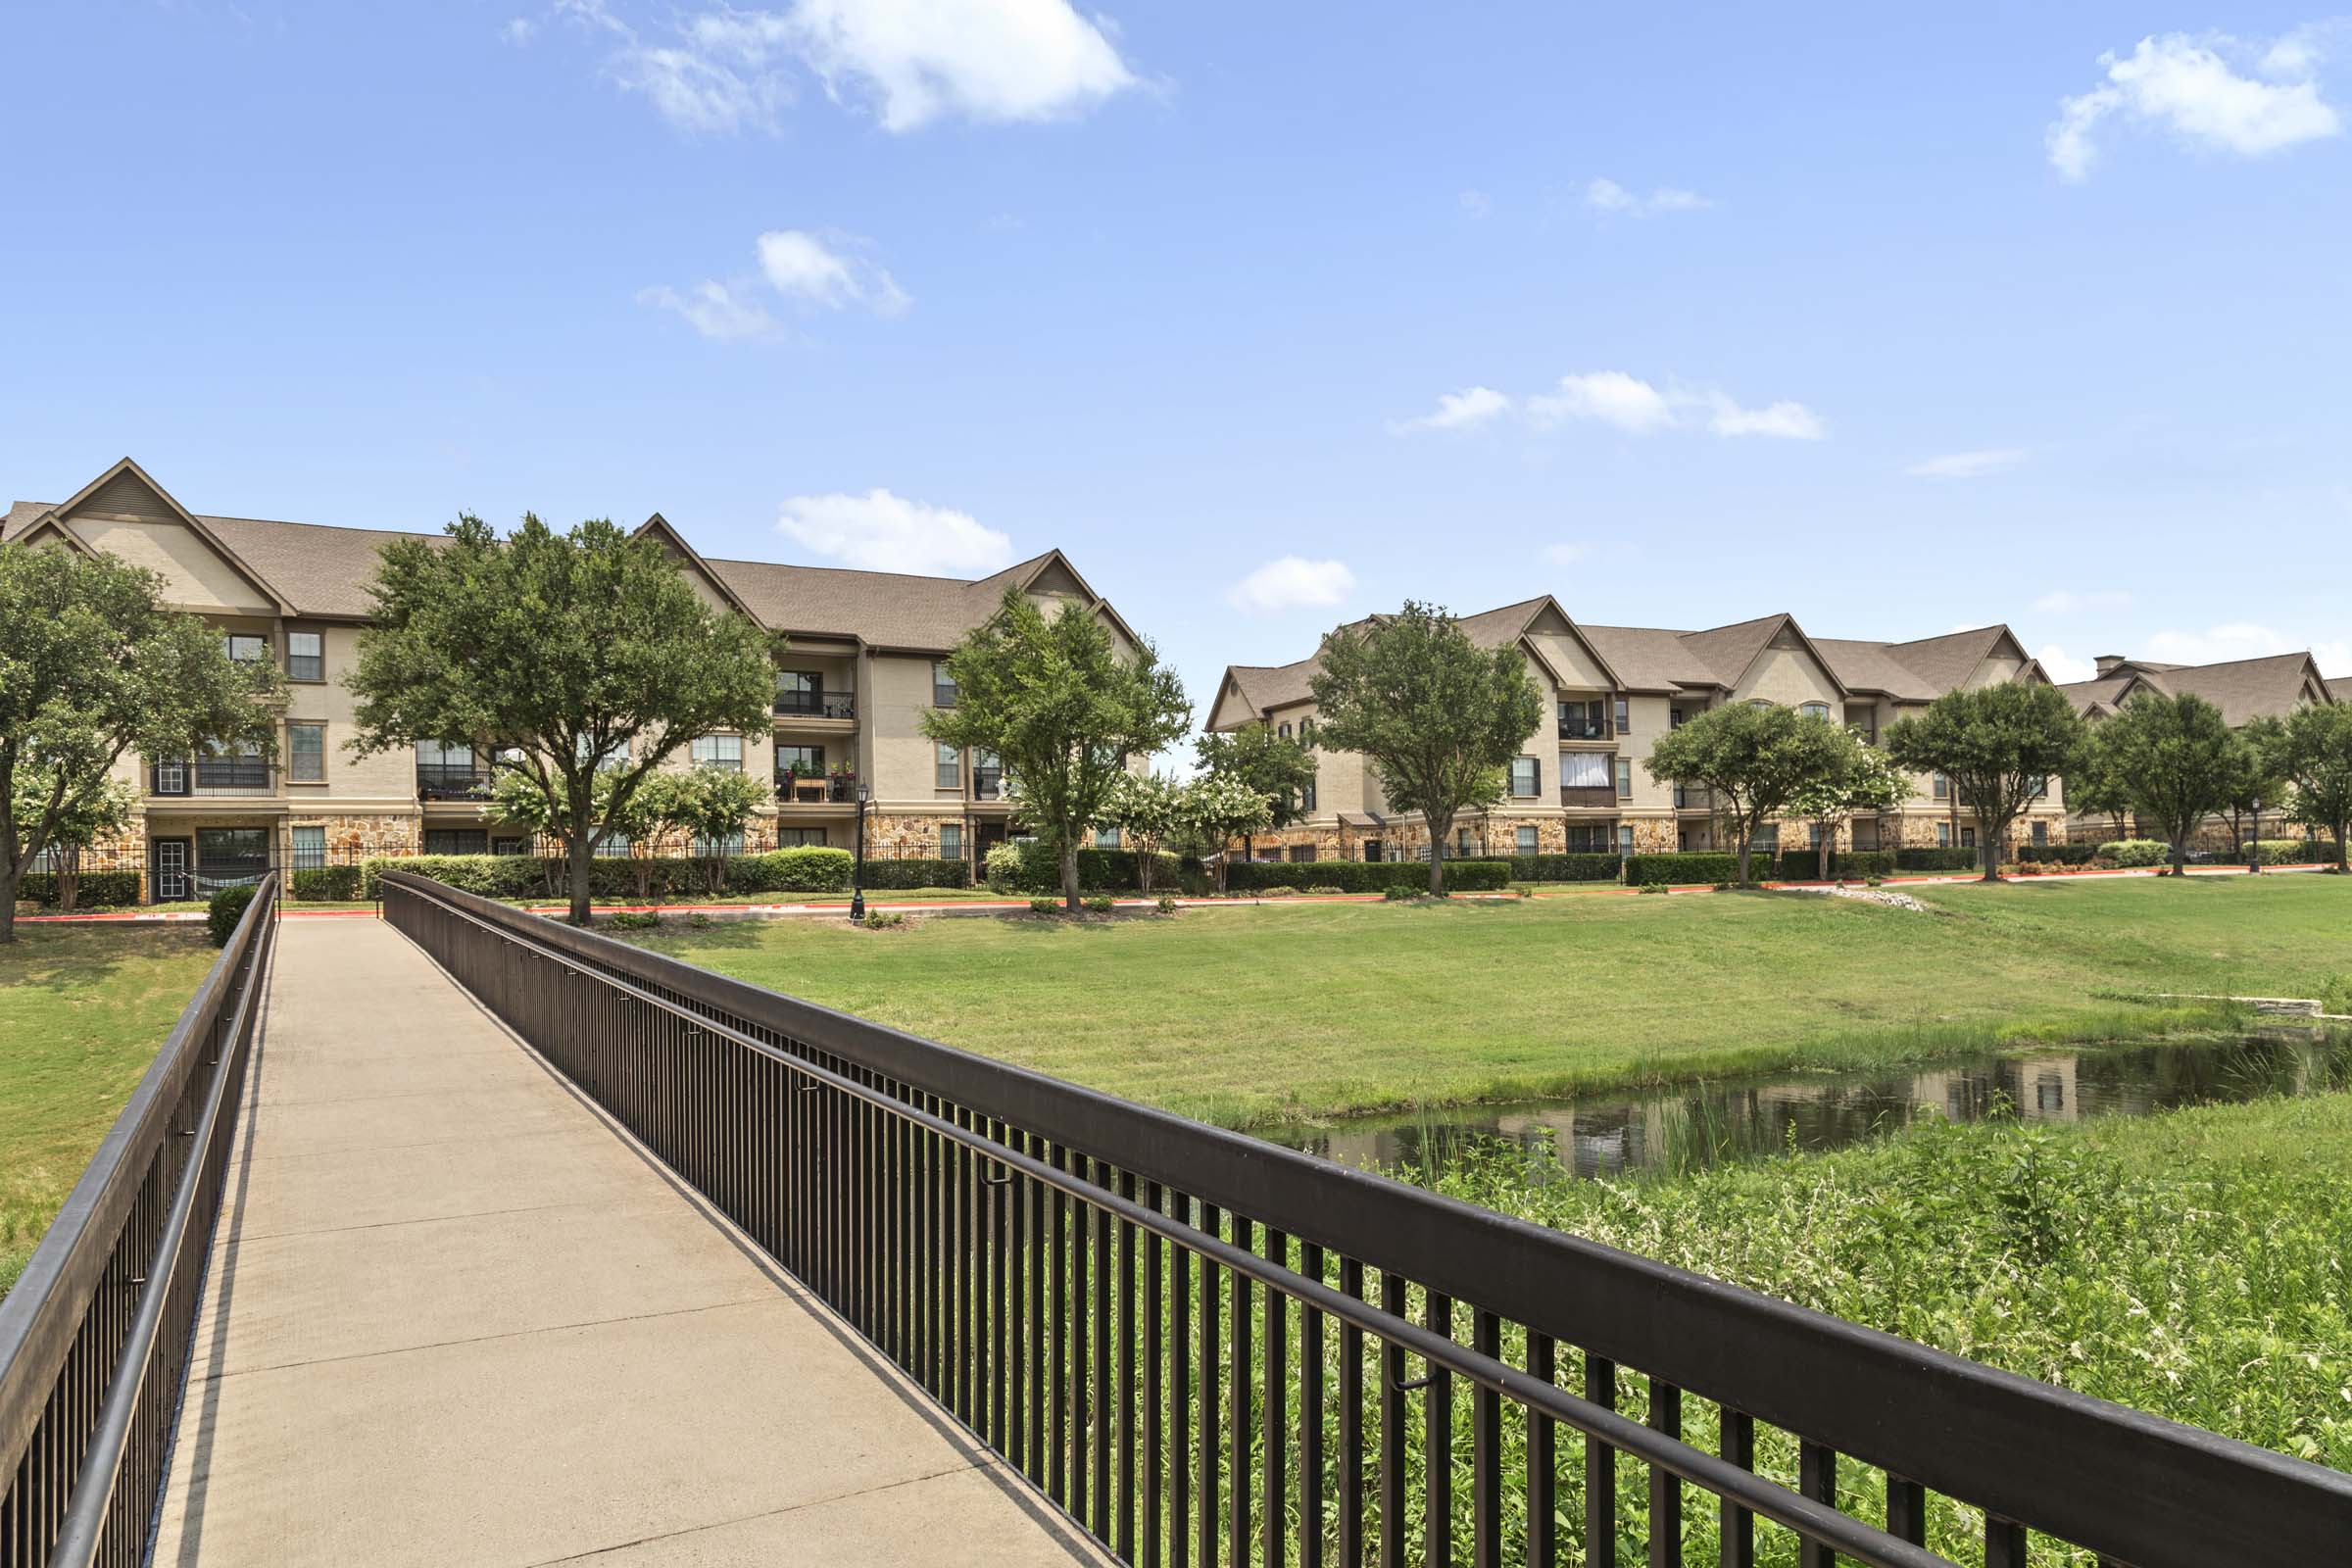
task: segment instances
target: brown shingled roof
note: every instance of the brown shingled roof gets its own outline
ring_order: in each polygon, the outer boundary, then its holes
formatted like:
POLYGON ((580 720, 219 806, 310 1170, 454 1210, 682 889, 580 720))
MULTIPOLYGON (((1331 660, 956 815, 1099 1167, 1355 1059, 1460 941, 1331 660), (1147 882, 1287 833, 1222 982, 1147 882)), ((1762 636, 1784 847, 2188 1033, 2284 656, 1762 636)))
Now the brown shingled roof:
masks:
MULTIPOLYGON (((194 515, 303 614, 364 617, 373 607, 363 586, 374 573, 380 544, 399 538, 440 539, 442 535, 199 514, 194 515)), ((0 542, 16 538, 57 504, 18 502, 12 504, 0 542)))
POLYGON ((2132 660, 2100 679, 2061 686, 2080 712, 2095 703, 2112 709, 2118 697, 2136 681, 2167 695, 2197 695, 2217 706, 2231 728, 2260 716, 2283 717, 2300 702, 2307 677, 2318 678, 2322 689, 2335 697, 2334 689, 2323 678, 2306 651, 2199 665, 2158 664, 2132 660))

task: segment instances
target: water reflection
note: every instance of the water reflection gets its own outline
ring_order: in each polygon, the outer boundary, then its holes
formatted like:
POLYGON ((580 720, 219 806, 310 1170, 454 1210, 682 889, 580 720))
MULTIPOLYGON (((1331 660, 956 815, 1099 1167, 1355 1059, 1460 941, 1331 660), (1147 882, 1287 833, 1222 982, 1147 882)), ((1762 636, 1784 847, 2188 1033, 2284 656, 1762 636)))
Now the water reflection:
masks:
POLYGON ((2003 1104, 2027 1121, 2071 1121, 2094 1115, 2145 1115, 2186 1105, 2311 1094, 2352 1086, 2352 1049, 2317 1029, 2280 1028, 2230 1041, 2176 1042, 1965 1060, 1914 1071, 1844 1077, 1816 1076, 1705 1084, 1648 1095, 1498 1104, 1354 1121, 1272 1135, 1284 1143, 1348 1164, 1433 1179, 1469 1150, 1503 1140, 1579 1178, 1645 1171, 1675 1172, 1794 1150, 1831 1150, 1858 1142, 1934 1114, 1952 1121, 1979 1121, 2003 1104))

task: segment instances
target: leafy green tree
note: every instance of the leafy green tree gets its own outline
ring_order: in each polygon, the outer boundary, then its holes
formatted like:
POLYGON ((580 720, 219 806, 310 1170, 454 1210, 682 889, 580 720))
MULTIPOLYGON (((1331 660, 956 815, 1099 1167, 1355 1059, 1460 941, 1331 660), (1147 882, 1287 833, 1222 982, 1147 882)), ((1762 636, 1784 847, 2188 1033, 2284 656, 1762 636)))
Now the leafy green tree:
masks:
POLYGON ((593 848, 603 817, 624 817, 634 794, 698 734, 758 730, 770 722, 776 640, 741 616, 707 606, 662 545, 596 518, 561 535, 529 514, 504 541, 470 514, 449 526, 447 541, 389 541, 369 590, 375 610, 347 683, 356 695, 359 733, 350 748, 363 755, 436 740, 492 748, 495 772, 522 774, 562 809, 544 825, 566 851, 571 920, 588 920, 593 848), (605 768, 613 774, 601 803, 593 780, 605 768))
MULTIPOLYGON (((51 827, 46 844, 55 872, 59 913, 74 913, 77 905, 78 878, 82 853, 103 840, 121 836, 128 830, 140 802, 139 790, 121 780, 108 776, 94 790, 72 793, 51 827)), ((43 806, 54 794, 54 784, 37 764, 28 769, 16 805, 28 813, 43 806)), ((20 823, 21 837, 29 838, 33 823, 20 823)))
MULTIPOLYGON (((1303 732, 1298 738, 1285 737, 1264 721, 1252 721, 1229 732, 1202 734, 1194 744, 1200 771, 1236 777, 1268 797, 1270 808, 1267 830, 1278 830, 1303 818, 1305 795, 1316 783, 1317 767, 1310 743, 1303 732)), ((1245 854, 1250 847, 1245 835, 1245 854)))
POLYGON ((1333 633, 1323 645, 1320 670, 1309 683, 1318 711, 1316 743, 1326 749, 1362 754, 1394 807, 1421 812, 1430 835, 1430 892, 1442 896, 1444 842, 1458 812, 1499 801, 1507 785, 1505 768, 1523 750, 1544 714, 1543 701, 1515 645, 1481 650, 1445 610, 1408 600, 1399 612, 1333 633))
POLYGON ((2012 824, 2082 756, 2085 726, 2064 694, 2050 684, 2006 682, 1980 688, 1955 690, 1936 699, 1922 714, 1897 721, 1886 733, 1886 751, 1898 765, 1915 772, 1941 772, 1955 791, 1955 805, 1965 805, 1977 817, 1984 881, 1996 880, 2012 824))
POLYGON ((2070 809, 2084 815, 2107 815, 2115 840, 2127 837, 2132 801, 2128 782, 2115 763, 2115 745, 2106 738, 2104 723, 2086 724, 2086 733, 2076 757, 2063 776, 2066 802, 2070 809))
POLYGON ((2274 739, 2274 767, 2291 787, 2291 808, 2296 818, 2327 833, 2336 846, 2336 873, 2347 871, 2346 839, 2352 832, 2352 705, 2330 704, 2299 706, 2286 716, 2274 739))
POLYGON ((2265 715, 2254 718, 2235 732, 2224 764, 2223 808, 2230 822, 2233 843, 2239 856, 2248 853, 2248 833, 2258 830, 2258 808, 2282 820, 2288 815, 2285 802, 2286 784, 2278 764, 2285 728, 2279 719, 2265 715))
POLYGON ((0 943, 14 942, 15 904, 24 874, 43 852, 100 813, 114 767, 134 751, 150 759, 193 758, 209 743, 256 746, 272 757, 283 679, 270 661, 230 661, 219 633, 197 617, 166 609, 159 575, 104 556, 88 557, 63 548, 0 548, 0 943))
POLYGON ((1180 832, 1196 842, 1214 847, 1211 857, 1216 889, 1221 894, 1227 890, 1229 856, 1224 852, 1232 840, 1268 829, 1272 808, 1265 794, 1237 775, 1209 773, 1194 778, 1179 793, 1176 814, 1180 832))
POLYGON ((670 818, 701 852, 697 857, 707 892, 714 896, 724 891, 726 880, 725 843, 745 835, 768 793, 760 780, 736 768, 701 766, 678 775, 670 804, 670 818))
POLYGON ((1895 809, 1916 793, 1911 780, 1883 750, 1868 745, 1849 729, 1848 734, 1855 742, 1837 773, 1800 785, 1791 795, 1785 809, 1788 815, 1812 821, 1819 827, 1819 876, 1828 880, 1832 847, 1838 831, 1856 816, 1895 809))
MULTIPOLYGON (((1739 885, 1752 885, 1750 861, 1755 836, 1775 815, 1792 811, 1801 793, 1830 790, 1851 767, 1861 742, 1829 719, 1778 705, 1736 703, 1701 711, 1655 741, 1644 765, 1654 779, 1708 790, 1716 797, 1719 814, 1734 838, 1739 885)), ((1818 804, 1826 794, 1807 797, 1818 804)))
POLYGON ((2166 696, 2142 690, 2102 725, 2120 775, 2127 780, 2137 815, 2154 825, 2169 843, 2172 868, 2177 875, 2184 869, 2188 844, 2205 817, 2227 807, 2238 742, 2217 706, 2193 694, 2166 696))
POLYGON ((1148 641, 1122 657, 1103 622, 1084 605, 1068 602, 1050 619, 1025 594, 1009 587, 996 615, 964 637, 946 662, 956 691, 956 706, 925 712, 922 733, 939 744, 996 754, 1030 826, 1057 854, 1064 904, 1074 913, 1080 906, 1077 856, 1086 832, 1104 818, 1116 780, 1127 774, 1130 759, 1152 755, 1184 733, 1192 712, 1180 681, 1148 641))
POLYGON ((1120 829, 1122 840, 1136 856, 1139 890, 1146 898, 1152 894, 1157 857, 1181 828, 1182 785, 1169 775, 1155 772, 1141 775, 1129 772, 1114 781, 1103 821, 1120 829))

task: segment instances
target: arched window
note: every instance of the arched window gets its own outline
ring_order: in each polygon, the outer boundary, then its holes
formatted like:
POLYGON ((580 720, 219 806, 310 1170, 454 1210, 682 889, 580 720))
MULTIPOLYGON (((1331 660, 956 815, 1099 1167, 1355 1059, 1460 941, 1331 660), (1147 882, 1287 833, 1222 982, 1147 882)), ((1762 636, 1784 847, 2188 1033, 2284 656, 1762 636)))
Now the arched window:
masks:
POLYGON ((1817 702, 1808 702, 1800 706, 1800 712, 1805 716, 1827 720, 1829 713, 1828 705, 1817 702))

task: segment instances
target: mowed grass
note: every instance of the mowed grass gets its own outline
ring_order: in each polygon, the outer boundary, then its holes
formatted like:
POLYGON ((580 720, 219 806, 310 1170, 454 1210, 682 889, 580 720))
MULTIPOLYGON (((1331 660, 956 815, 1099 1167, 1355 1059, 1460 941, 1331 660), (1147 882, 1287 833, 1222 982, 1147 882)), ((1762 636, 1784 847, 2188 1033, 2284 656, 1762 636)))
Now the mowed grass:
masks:
POLYGON ((2226 1009, 2136 1000, 2151 992, 2316 996, 2352 967, 2352 879, 2279 874, 2259 879, 2132 879, 1914 888, 1930 915, 1805 894, 1590 897, 1438 905, 1282 904, 1080 923, 1026 918, 938 918, 880 934, 814 919, 747 923, 646 938, 649 946, 725 973, 1002 1059, 1229 1125, 1578 1091, 1720 1074, 1890 1065, 2027 1041, 2124 1038, 2230 1023, 2226 1009))
POLYGON ((200 928, 180 926, 49 926, 19 924, 15 944, 0 947, 0 1294, 14 1284, 31 1251, 216 957, 200 928))

